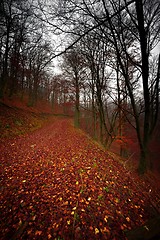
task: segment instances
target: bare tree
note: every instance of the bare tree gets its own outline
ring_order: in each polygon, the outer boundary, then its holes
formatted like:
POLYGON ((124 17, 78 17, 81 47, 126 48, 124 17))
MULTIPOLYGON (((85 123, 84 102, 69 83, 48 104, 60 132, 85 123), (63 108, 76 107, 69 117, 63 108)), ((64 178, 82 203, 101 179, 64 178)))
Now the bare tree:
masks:
POLYGON ((80 87, 82 78, 85 65, 84 59, 83 56, 78 48, 74 48, 64 55, 64 62, 66 66, 67 69, 64 69, 72 76, 73 80, 73 84, 75 89, 75 126, 78 127, 80 126, 80 87))

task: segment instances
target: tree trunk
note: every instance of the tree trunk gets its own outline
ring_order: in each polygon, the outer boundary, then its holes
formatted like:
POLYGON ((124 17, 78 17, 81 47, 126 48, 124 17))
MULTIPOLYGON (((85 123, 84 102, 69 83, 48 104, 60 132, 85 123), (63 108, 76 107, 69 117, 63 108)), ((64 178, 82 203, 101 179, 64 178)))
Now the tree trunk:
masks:
POLYGON ((8 61, 9 49, 10 31, 10 22, 9 22, 7 27, 6 42, 5 53, 5 57, 3 65, 3 69, 2 74, 0 80, 0 98, 3 98, 4 97, 4 93, 7 87, 8 75, 8 61))
POLYGON ((147 151, 147 147, 145 147, 143 146, 140 150, 140 156, 138 170, 139 174, 144 174, 147 168, 147 158, 148 152, 147 151))
POLYGON ((136 8, 137 16, 138 26, 140 41, 141 50, 142 62, 142 74, 143 88, 144 102, 145 106, 143 130, 143 149, 141 149, 139 165, 139 169, 140 173, 144 173, 145 171, 148 167, 147 160, 148 146, 150 134, 150 114, 151 116, 150 107, 150 96, 148 83, 149 69, 148 57, 147 46, 147 38, 145 29, 144 24, 144 20, 143 5, 142 0, 136 0, 136 8))
POLYGON ((92 121, 93 133, 93 137, 96 141, 97 140, 97 136, 96 121, 96 114, 95 103, 94 94, 95 96, 94 83, 94 78, 92 75, 92 86, 91 90, 92 94, 92 121))
POLYGON ((75 83, 76 95, 75 110, 74 123, 75 127, 79 128, 80 126, 80 116, 79 101, 79 85, 78 76, 79 75, 75 74, 75 83))

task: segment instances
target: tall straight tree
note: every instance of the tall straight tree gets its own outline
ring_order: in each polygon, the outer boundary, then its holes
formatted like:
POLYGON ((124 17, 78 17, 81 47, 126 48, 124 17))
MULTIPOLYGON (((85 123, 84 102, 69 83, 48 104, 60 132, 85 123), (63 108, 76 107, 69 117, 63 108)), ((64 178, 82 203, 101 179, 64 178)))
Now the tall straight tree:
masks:
MULTIPOLYGON (((136 8, 137 18, 137 27, 139 35, 141 54, 141 60, 142 82, 143 86, 144 106, 144 115, 143 134, 142 138, 140 145, 141 154, 139 168, 139 170, 142 174, 146 170, 147 166, 148 145, 152 136, 153 131, 155 127, 156 119, 158 115, 157 111, 159 110, 159 97, 157 97, 159 90, 160 72, 159 74, 160 62, 160 53, 159 56, 159 61, 157 69, 157 77, 155 80, 155 88, 154 92, 155 92, 154 100, 156 108, 152 106, 151 102, 152 100, 151 87, 149 83, 149 57, 152 46, 152 38, 156 38, 156 34, 150 37, 152 31, 151 27, 157 28, 157 24, 160 24, 159 17, 160 17, 160 3, 156 1, 152 1, 153 7, 149 1, 146 1, 146 7, 142 0, 136 0, 135 4, 136 8), (151 11, 149 21, 145 17, 145 13, 149 14, 149 11, 151 11), (158 20, 159 22, 153 26, 153 21, 158 20), (152 123, 151 118, 152 114, 154 114, 154 120, 152 123)), ((153 34, 155 34, 160 33, 160 28, 153 34)))
POLYGON ((78 47, 72 49, 67 53, 64 56, 64 66, 65 72, 67 72, 71 75, 73 79, 73 83, 75 90, 75 114, 74 118, 75 122, 75 127, 79 128, 80 124, 80 86, 83 73, 83 70, 85 66, 83 55, 82 56, 78 47))

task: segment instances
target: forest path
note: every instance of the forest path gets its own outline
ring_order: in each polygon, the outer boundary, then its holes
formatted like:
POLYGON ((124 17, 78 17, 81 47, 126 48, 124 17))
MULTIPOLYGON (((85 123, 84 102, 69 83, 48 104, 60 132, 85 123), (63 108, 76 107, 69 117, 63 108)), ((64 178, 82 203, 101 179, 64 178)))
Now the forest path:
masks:
POLYGON ((0 232, 0 239, 33 239, 57 239, 61 240, 82 239, 126 239, 124 232, 143 224, 150 216, 149 199, 145 197, 136 185, 133 179, 128 171, 124 169, 122 165, 110 158, 108 154, 97 144, 93 141, 84 133, 80 130, 74 128, 71 119, 58 118, 47 124, 42 128, 23 136, 8 140, 1 140, 0 145, 0 160, 1 190, 0 201, 1 205, 0 232))

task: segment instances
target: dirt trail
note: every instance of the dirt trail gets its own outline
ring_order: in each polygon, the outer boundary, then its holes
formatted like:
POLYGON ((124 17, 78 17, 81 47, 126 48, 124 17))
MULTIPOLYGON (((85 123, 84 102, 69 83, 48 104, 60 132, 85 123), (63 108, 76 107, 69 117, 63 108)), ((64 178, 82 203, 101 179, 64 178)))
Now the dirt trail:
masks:
POLYGON ((151 217, 153 213, 151 209, 149 200, 136 185, 134 180, 130 173, 126 170, 118 163, 109 157, 108 154, 82 132, 73 128, 71 120, 59 118, 46 126, 36 131, 23 136, 8 140, 1 140, 0 145, 0 169, 1 185, 0 206, 1 210, 0 225, 0 239, 57 239, 61 240, 84 239, 126 239, 124 232, 138 226, 143 225, 146 220, 151 217))

